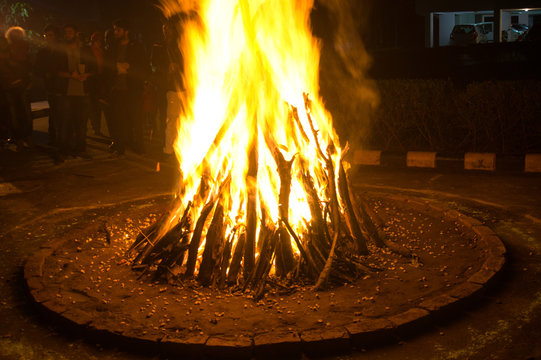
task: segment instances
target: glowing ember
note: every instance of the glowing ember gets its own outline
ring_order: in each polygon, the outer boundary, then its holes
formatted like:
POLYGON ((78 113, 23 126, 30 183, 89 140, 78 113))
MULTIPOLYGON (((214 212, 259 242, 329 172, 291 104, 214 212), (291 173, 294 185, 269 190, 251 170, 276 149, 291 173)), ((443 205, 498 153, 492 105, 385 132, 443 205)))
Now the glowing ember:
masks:
MULTIPOLYGON (((251 0, 204 0, 189 2, 162 1, 165 16, 182 13, 182 40, 178 45, 184 57, 186 91, 180 94, 184 103, 184 113, 180 116, 178 137, 175 146, 183 177, 179 185, 178 196, 171 211, 138 237, 131 250, 136 253, 134 264, 161 277, 175 278, 196 276, 202 284, 243 284, 262 291, 269 276, 305 278, 321 286, 329 276, 335 252, 340 251, 342 260, 354 249, 356 254, 367 253, 365 241, 367 234, 375 235, 373 224, 358 223, 351 202, 337 136, 333 129, 331 116, 325 109, 318 94, 319 46, 311 34, 309 19, 313 1, 251 0)), ((341 280, 349 277, 336 275, 341 280)))

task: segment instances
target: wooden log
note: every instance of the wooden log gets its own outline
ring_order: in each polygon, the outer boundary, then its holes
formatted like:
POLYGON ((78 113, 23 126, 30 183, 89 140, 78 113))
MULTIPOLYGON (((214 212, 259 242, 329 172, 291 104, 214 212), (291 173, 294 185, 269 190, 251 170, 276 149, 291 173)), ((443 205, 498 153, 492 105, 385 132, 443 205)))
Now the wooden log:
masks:
POLYGON ((244 265, 243 269, 246 279, 253 270, 255 261, 255 242, 257 230, 257 184, 258 162, 258 151, 257 128, 254 135, 253 133, 248 155, 248 166, 246 178, 246 185, 248 197, 247 199, 246 214, 246 241, 244 247, 244 265))
POLYGON ((339 234, 335 232, 329 256, 322 271, 321 272, 316 283, 314 287, 314 290, 321 290, 326 284, 330 274, 334 257, 335 250, 337 241, 339 234))
POLYGON ((274 244, 273 240, 275 235, 275 230, 266 226, 260 229, 260 235, 262 246, 261 250, 257 259, 254 269, 248 278, 244 286, 245 290, 247 286, 252 285, 254 288, 263 275, 264 271, 267 267, 268 262, 270 261, 274 252, 274 244))
POLYGON ((301 175, 303 186, 309 206, 311 215, 311 220, 310 225, 314 232, 314 236, 311 239, 320 253, 328 254, 330 247, 330 240, 326 235, 325 229, 326 227, 323 216, 321 206, 321 202, 314 185, 313 179, 307 171, 303 171, 301 175))
POLYGON ((307 116, 308 121, 314 138, 316 148, 321 157, 326 161, 327 159, 324 152, 323 152, 319 142, 318 135, 318 130, 316 130, 313 121, 311 114, 311 102, 309 99, 308 94, 304 93, 303 96, 304 96, 305 108, 307 116))
MULTIPOLYGON (((133 261, 134 264, 143 264, 152 265, 162 251, 167 247, 180 240, 187 226, 187 220, 184 216, 177 224, 167 231, 165 235, 160 238, 155 240, 154 243, 149 243, 139 254, 133 261)), ((187 213, 188 209, 184 212, 187 213)))
POLYGON ((369 214, 373 212, 366 206, 359 196, 354 209, 358 211, 356 213, 361 220, 364 227, 370 239, 374 242, 376 246, 380 247, 384 247, 386 246, 384 241, 385 235, 382 229, 378 229, 374 223, 373 218, 369 214))
POLYGON ((231 284, 236 284, 239 271, 241 266, 241 262, 243 255, 246 236, 246 232, 242 232, 238 238, 233 255, 231 262, 229 271, 227 279, 228 284, 233 285, 231 284))
POLYGON ((388 239, 387 238, 383 230, 384 225, 382 220, 368 207, 365 205, 360 196, 359 197, 360 201, 359 202, 360 206, 359 207, 366 220, 365 221, 368 226, 369 231, 372 235, 375 241, 375 244, 379 247, 385 247, 393 252, 405 257, 414 259, 420 261, 419 257, 410 250, 403 246, 388 239))
MULTIPOLYGON (((277 164, 280 181, 280 186, 278 207, 280 219, 283 221, 288 222, 289 210, 289 199, 291 188, 291 170, 294 158, 287 162, 279 149, 275 149, 274 153, 274 157, 277 164)), ((278 250, 276 255, 277 265, 277 275, 281 277, 286 276, 295 266, 295 261, 288 231, 281 224, 279 230, 280 234, 277 246, 278 250)))
MULTIPOLYGON (((189 243, 189 239, 188 232, 186 232, 182 235, 182 239, 171 246, 171 250, 166 252, 165 254, 160 254, 161 261, 158 265, 153 277, 155 281, 158 280, 163 276, 173 273, 173 268, 178 268, 182 265, 185 255, 186 250, 188 249, 189 243)), ((177 275, 175 272, 173 275, 177 275)))
POLYGON ((316 265, 310 253, 306 252, 300 240, 291 227, 288 222, 282 220, 283 223, 288 232, 290 233, 294 240, 302 256, 307 263, 314 276, 318 276, 317 275, 320 271, 316 265))
POLYGON ((175 268, 181 268, 185 253, 189 245, 189 235, 191 232, 191 220, 189 216, 189 212, 191 208, 192 202, 189 202, 185 209, 182 217, 179 222, 182 226, 182 233, 178 241, 174 241, 154 257, 157 258, 151 262, 161 259, 158 265, 158 267, 154 275, 154 279, 158 279, 165 275, 172 274, 176 276, 178 274, 173 274, 172 269, 175 268))
POLYGON ((340 214, 339 209, 337 192, 335 180, 336 178, 334 170, 334 164, 331 157, 334 145, 330 144, 327 150, 329 156, 325 158, 328 181, 329 192, 330 202, 330 211, 332 220, 332 224, 335 232, 338 233, 340 228, 340 214))
POLYGON ((200 245, 202 232, 207 218, 210 213, 214 207, 215 203, 215 199, 211 199, 203 208, 196 223, 192 237, 190 243, 188 251, 188 258, 186 263, 186 267, 185 276, 189 277, 193 276, 195 269, 199 246, 200 245))
POLYGON ((342 163, 340 162, 338 183, 339 183, 340 196, 344 210, 344 215, 350 235, 356 243, 359 254, 366 255, 369 253, 367 245, 366 239, 363 235, 357 219, 355 213, 350 196, 351 192, 350 193, 348 178, 342 163))
POLYGON ((226 273, 231 259, 232 241, 235 233, 232 233, 227 240, 225 244, 219 268, 220 274, 216 281, 220 290, 224 288, 226 283, 227 277, 226 273))
POLYGON ((295 106, 291 106, 291 113, 292 117, 295 121, 295 123, 304 141, 308 143, 309 141, 309 139, 303 127, 298 114, 298 110, 295 106))
POLYGON ((214 215, 206 235, 205 247, 203 253, 198 275, 198 281, 205 286, 210 284, 220 250, 224 242, 224 217, 223 206, 219 203, 218 203, 215 210, 214 215))
MULTIPOLYGON (((139 251, 140 248, 143 248, 149 244, 153 245, 154 239, 158 233, 161 228, 170 220, 179 204, 179 200, 180 199, 176 198, 171 204, 168 211, 161 216, 152 224, 148 227, 143 230, 139 230, 139 233, 134 242, 129 248, 126 253, 129 255, 136 251, 139 251)), ((187 207, 191 205, 191 201, 187 207)))

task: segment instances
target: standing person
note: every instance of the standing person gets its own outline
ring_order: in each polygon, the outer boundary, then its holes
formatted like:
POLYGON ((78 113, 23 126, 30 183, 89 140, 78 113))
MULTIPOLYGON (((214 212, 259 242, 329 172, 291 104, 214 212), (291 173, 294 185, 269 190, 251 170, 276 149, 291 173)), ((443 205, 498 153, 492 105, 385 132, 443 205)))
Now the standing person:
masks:
POLYGON ((87 79, 96 72, 96 61, 92 53, 88 47, 82 47, 77 37, 76 25, 65 25, 64 30, 65 50, 67 59, 63 71, 59 75, 67 80, 65 84, 64 109, 64 115, 62 125, 61 149, 64 155, 69 154, 86 158, 91 158, 86 149, 86 131, 88 116, 88 84, 87 79))
POLYGON ((62 103, 63 97, 63 85, 59 75, 65 62, 65 53, 61 50, 60 41, 60 29, 52 25, 48 25, 44 30, 45 46, 38 50, 34 66, 34 71, 35 75, 43 78, 46 93, 49 106, 49 112, 48 141, 50 145, 57 145, 57 139, 60 139, 60 128, 63 107, 62 103))
POLYGON ((96 60, 96 71, 88 80, 88 90, 90 105, 90 110, 89 115, 92 128, 95 136, 103 136, 101 129, 101 123, 102 111, 106 117, 107 115, 107 111, 103 111, 106 103, 105 78, 104 67, 105 69, 105 60, 104 37, 103 32, 96 31, 91 35, 90 42, 90 48, 96 60))
POLYGON ((113 31, 116 42, 111 53, 114 62, 111 98, 112 111, 113 139, 112 150, 118 154, 123 154, 129 142, 133 150, 138 153, 143 153, 143 130, 142 101, 144 81, 147 74, 148 64, 142 44, 130 37, 130 28, 126 20, 118 19, 113 24, 113 31))
POLYGON ((13 133, 10 108, 7 96, 7 90, 9 67, 9 45, 7 39, 4 37, 0 37, 0 145, 2 148, 7 145, 13 133))
POLYGON ((25 38, 25 31, 20 27, 11 27, 6 31, 5 36, 8 42, 9 50, 9 57, 7 65, 6 92, 6 96, 10 110, 12 123, 10 127, 13 131, 13 136, 19 152, 24 146, 33 147, 32 133, 33 127, 31 115, 31 107, 27 92, 30 86, 31 70, 31 62, 29 52, 29 46, 25 38))
POLYGON ((164 145, 162 150, 164 159, 172 158, 174 153, 174 145, 178 132, 178 125, 182 108, 182 94, 185 90, 183 78, 184 64, 182 53, 179 48, 181 29, 184 19, 183 14, 177 14, 168 19, 163 27, 164 41, 163 46, 154 45, 155 54, 154 58, 157 64, 158 92, 161 97, 161 102, 160 111, 164 113, 165 122, 164 145))

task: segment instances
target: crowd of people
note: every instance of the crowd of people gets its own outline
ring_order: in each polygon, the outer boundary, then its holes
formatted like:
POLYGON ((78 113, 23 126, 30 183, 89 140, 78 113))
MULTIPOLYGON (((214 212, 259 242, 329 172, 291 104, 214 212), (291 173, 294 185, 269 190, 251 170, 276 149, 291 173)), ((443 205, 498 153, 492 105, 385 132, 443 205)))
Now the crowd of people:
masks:
POLYGON ((18 150, 33 146, 31 107, 28 93, 34 79, 39 79, 43 82, 46 98, 49 104, 49 118, 48 139, 49 145, 56 147, 61 156, 91 157, 86 148, 87 127, 89 123, 96 136, 103 136, 101 119, 105 119, 111 141, 110 151, 121 156, 127 149, 140 154, 145 152, 145 140, 150 134, 161 140, 164 157, 172 157, 177 123, 182 106, 178 92, 184 90, 182 78, 183 61, 178 45, 180 24, 178 16, 168 20, 163 27, 164 40, 147 49, 131 30, 129 22, 124 19, 114 21, 110 30, 104 32, 95 30, 87 40, 82 36, 75 24, 68 24, 61 27, 50 25, 43 30, 43 44, 33 56, 25 32, 21 27, 11 27, 0 40, 0 136, 2 143, 13 142, 18 150))

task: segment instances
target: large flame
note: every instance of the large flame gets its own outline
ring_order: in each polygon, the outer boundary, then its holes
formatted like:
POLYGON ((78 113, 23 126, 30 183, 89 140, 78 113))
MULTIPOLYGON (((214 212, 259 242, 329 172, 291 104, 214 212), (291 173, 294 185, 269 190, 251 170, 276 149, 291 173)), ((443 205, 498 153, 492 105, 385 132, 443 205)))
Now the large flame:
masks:
POLYGON ((185 61, 184 76, 186 91, 180 93, 184 106, 179 119, 178 134, 175 147, 182 174, 179 207, 169 220, 171 224, 182 215, 188 203, 192 200, 191 217, 196 220, 208 198, 220 196, 225 215, 226 237, 238 223, 246 223, 248 198, 256 196, 258 218, 262 218, 262 208, 267 209, 271 221, 278 225, 281 217, 279 200, 280 182, 275 155, 279 151, 287 161, 293 159, 291 191, 289 201, 288 221, 297 233, 303 234, 311 216, 301 176, 302 171, 310 174, 321 199, 329 198, 325 194, 329 181, 327 176, 325 158, 332 158, 334 166, 338 166, 340 154, 338 137, 333 129, 331 116, 325 109, 319 96, 319 42, 312 37, 309 19, 313 0, 203 0, 190 2, 162 1, 165 15, 181 12, 189 14, 182 25, 183 30, 179 46, 185 61), (202 178, 207 178, 210 189, 203 199, 198 198, 198 189, 202 178))

